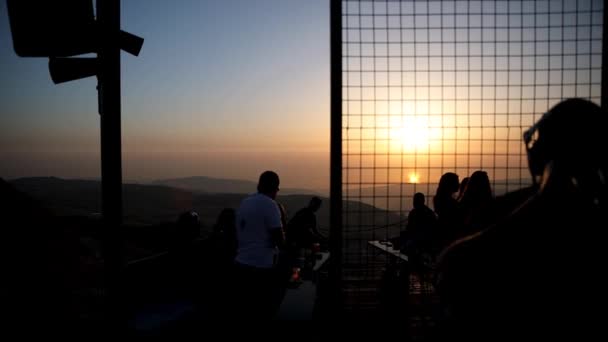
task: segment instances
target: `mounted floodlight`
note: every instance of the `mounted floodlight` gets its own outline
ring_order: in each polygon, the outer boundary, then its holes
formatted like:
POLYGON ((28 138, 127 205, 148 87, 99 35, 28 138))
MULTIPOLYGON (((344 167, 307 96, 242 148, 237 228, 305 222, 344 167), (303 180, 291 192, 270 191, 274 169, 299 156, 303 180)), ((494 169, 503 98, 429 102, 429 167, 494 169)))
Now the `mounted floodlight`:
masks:
POLYGON ((70 58, 52 57, 49 61, 49 68, 52 81, 56 84, 70 81, 93 76, 97 75, 98 69, 98 63, 96 58, 70 58))
POLYGON ((7 0, 9 18, 15 52, 22 57, 64 57, 95 52, 95 21, 92 0, 7 0))
POLYGON ((49 66, 53 83, 60 83, 96 75, 98 69, 95 60, 89 58, 69 60, 61 57, 67 57, 90 53, 98 53, 107 42, 135 56, 139 55, 145 39, 121 30, 103 30, 95 19, 92 0, 7 0, 7 5, 14 47, 16 54, 22 57, 50 57, 49 66))

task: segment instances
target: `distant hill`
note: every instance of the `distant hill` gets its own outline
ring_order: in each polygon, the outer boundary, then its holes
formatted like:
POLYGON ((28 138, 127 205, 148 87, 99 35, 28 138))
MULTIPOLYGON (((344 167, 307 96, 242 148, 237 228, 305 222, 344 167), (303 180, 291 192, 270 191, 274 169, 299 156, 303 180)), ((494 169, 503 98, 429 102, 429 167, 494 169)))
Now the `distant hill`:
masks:
MULTIPOLYGON (((203 176, 195 176, 191 177, 157 180, 149 183, 155 185, 163 185, 198 193, 222 194, 247 194, 255 192, 257 187, 257 183, 252 181, 233 179, 222 179, 203 176)), ((318 195, 318 192, 309 189, 287 188, 281 188, 280 192, 284 195, 303 194, 309 194, 318 195)))
MULTIPOLYGON (((36 177, 34 178, 21 178, 9 182, 19 190, 42 202, 57 215, 91 216, 101 213, 101 185, 99 181, 93 180, 84 180, 64 179, 53 177, 36 177)), ((158 185, 123 184, 124 217, 126 223, 140 223, 144 224, 165 221, 173 221, 181 211, 189 210, 194 200, 194 195, 190 192, 158 185)))
MULTIPOLYGON (((237 208, 242 199, 255 188, 255 182, 240 180, 225 180, 202 177, 194 177, 182 179, 161 181, 167 184, 123 184, 125 223, 145 224, 174 221, 181 212, 188 210, 197 210, 205 226, 211 227, 220 211, 226 207, 237 208), (184 190, 188 184, 189 179, 192 187, 196 184, 209 184, 208 191, 184 190), (183 180, 182 186, 169 184, 178 184, 183 180), (238 189, 249 189, 239 193, 238 189), (214 192, 220 189, 228 192, 214 192)), ((399 221, 399 213, 404 215, 411 209, 413 192, 420 191, 427 195, 427 202, 429 206, 436 188, 435 184, 408 184, 395 184, 370 188, 352 188, 344 191, 345 211, 349 212, 344 221, 348 218, 350 223, 370 221, 361 225, 382 225, 399 221)), ((45 204, 53 211, 62 215, 89 216, 101 212, 100 193, 100 182, 96 180, 70 180, 51 177, 37 177, 16 179, 10 182, 17 188, 45 204)), ((281 189, 278 200, 285 205, 290 215, 308 204, 311 194, 291 193, 281 189)), ((323 200, 323 206, 318 214, 320 226, 329 227, 329 200, 324 196, 320 196, 323 200)), ((496 181, 494 190, 497 197, 506 191, 506 181, 496 181)), ((518 189, 518 181, 510 180, 510 191, 518 189)), ((523 179, 520 184, 527 185, 523 179)))
MULTIPOLYGON (((216 193, 196 193, 161 185, 123 184, 123 195, 125 224, 152 224, 175 221, 180 213, 189 210, 195 210, 199 215, 205 228, 211 228, 222 208, 237 208, 246 194, 216 193)), ((22 178, 10 181, 17 189, 37 199, 57 215, 76 216, 89 216, 97 214, 101 211, 100 193, 100 182, 93 180, 73 180, 50 177, 37 177, 35 178, 22 178)), ((372 232, 374 227, 399 222, 400 216, 364 203, 349 201, 344 206, 346 213, 343 221, 357 231, 372 232)), ((276 200, 285 206, 289 216, 293 216, 298 210, 306 206, 310 199, 310 195, 295 194, 291 195, 280 194, 276 200)), ((317 214, 319 227, 326 232, 329 228, 329 198, 321 197, 323 201, 322 207, 317 214)))
MULTIPOLYGON (((376 207, 398 212, 410 210, 413 206, 412 201, 413 195, 417 192, 422 192, 426 197, 427 203, 432 209, 432 200, 437 188, 437 183, 418 183, 416 184, 408 183, 383 185, 381 182, 377 187, 352 187, 344 191, 343 195, 345 199, 356 200, 360 198, 362 203, 363 202, 376 207)), ((513 179, 505 180, 493 180, 492 187, 495 196, 501 196, 508 192, 520 189, 531 185, 531 179, 513 179)))

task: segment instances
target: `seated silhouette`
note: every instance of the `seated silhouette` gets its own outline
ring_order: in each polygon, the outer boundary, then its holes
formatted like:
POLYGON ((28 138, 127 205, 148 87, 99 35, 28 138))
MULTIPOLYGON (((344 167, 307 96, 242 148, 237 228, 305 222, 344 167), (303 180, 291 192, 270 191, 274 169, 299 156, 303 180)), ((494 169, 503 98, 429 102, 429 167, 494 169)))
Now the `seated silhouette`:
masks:
POLYGON ((416 267, 420 267, 423 263, 424 258, 431 253, 431 243, 437 220, 435 213, 425 203, 425 197, 423 193, 417 192, 413 198, 413 208, 408 215, 408 220, 405 235, 405 244, 401 247, 401 251, 405 253, 416 267))
POLYGON ((300 209, 287 224, 286 235, 287 243, 296 247, 297 248, 310 248, 313 243, 325 243, 326 239, 318 230, 316 217, 315 213, 320 209, 322 202, 321 198, 314 196, 316 197, 312 197, 307 207, 300 209))

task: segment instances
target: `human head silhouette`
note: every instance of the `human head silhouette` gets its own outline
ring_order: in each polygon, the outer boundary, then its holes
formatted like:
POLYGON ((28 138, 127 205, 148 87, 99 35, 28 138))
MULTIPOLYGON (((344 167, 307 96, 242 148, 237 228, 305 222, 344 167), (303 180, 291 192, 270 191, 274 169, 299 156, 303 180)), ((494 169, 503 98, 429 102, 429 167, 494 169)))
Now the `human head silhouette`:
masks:
POLYGON ((277 194, 279 190, 279 186, 280 182, 278 174, 272 171, 265 171, 260 175, 258 184, 257 188, 258 192, 266 195, 275 200, 277 194))
POLYGON ((473 202, 477 203, 481 202, 486 201, 492 198, 492 193, 491 184, 487 172, 481 170, 477 170, 470 176, 463 194, 462 201, 467 202, 473 202))
POLYGON ((312 197, 309 203, 308 207, 314 212, 318 211, 321 206, 322 202, 321 198, 315 196, 313 197, 312 197))
POLYGON ((213 230, 219 233, 220 232, 230 233, 235 228, 236 222, 236 213, 235 209, 231 208, 224 208, 218 215, 216 223, 213 230), (225 231, 229 229, 231 231, 225 231))
POLYGON ((425 204, 425 196, 423 193, 419 192, 418 192, 414 194, 413 199, 413 207, 417 209, 420 208, 422 208, 425 204))
POLYGON ((445 172, 440 178, 437 190, 437 195, 450 195, 459 190, 459 177, 456 173, 450 172, 445 172))
POLYGON ((181 214, 178 218, 177 225, 177 239, 182 242, 184 242, 192 240, 199 236, 200 232, 200 221, 198 213, 194 211, 186 211, 181 214))
POLYGON ((558 170, 561 177, 567 180, 580 189, 597 193, 605 189, 607 173, 607 158, 605 149, 606 143, 607 113, 596 104, 587 100, 574 98, 562 101, 553 107, 540 118, 534 125, 524 132, 523 136, 528 157, 529 168, 534 182, 542 185, 548 177, 549 169, 558 170))

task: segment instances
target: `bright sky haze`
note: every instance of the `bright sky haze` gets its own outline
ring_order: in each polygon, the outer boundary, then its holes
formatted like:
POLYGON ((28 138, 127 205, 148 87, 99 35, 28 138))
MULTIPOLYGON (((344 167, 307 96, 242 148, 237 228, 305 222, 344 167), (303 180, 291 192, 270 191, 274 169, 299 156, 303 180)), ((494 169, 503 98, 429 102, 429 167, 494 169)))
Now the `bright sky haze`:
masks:
MULTIPOLYGON (((327 188, 329 172, 329 3, 324 0, 182 0, 176 1, 144 0, 122 0, 122 29, 146 38, 139 58, 122 53, 122 106, 123 176, 126 181, 199 175, 256 180, 260 172, 270 168, 279 172, 286 187, 327 188)), ((0 177, 53 176, 72 178, 96 178, 100 176, 99 123, 97 108, 96 78, 91 78, 55 85, 50 80, 47 58, 20 58, 13 52, 5 1, 0 1, 0 125, 0 177)))

